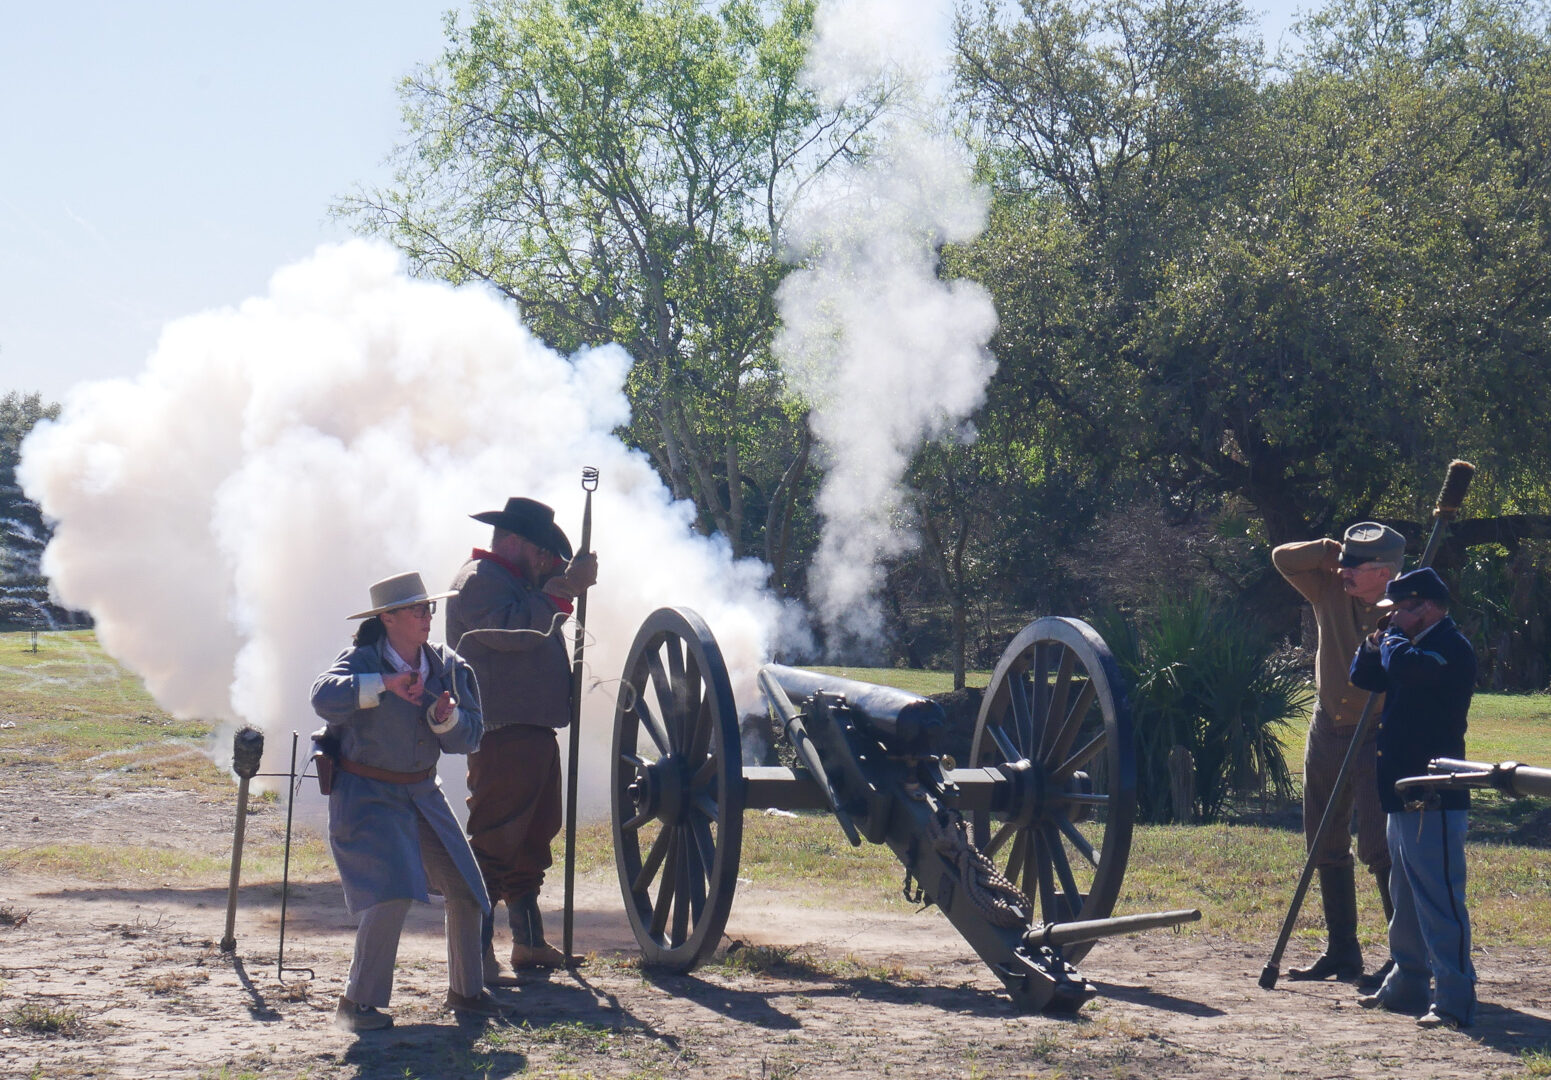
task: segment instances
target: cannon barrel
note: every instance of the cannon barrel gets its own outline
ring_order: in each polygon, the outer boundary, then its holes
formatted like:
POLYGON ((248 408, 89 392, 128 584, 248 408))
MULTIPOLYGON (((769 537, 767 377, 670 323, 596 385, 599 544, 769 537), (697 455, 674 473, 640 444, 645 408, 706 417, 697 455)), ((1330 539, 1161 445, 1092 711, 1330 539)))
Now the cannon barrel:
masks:
POLYGON ((1108 937, 1140 932, 1151 929, 1175 926, 1200 920, 1202 914, 1197 908, 1072 922, 1046 924, 1032 928, 1025 934, 1025 942, 1034 946, 1062 946, 1093 941, 1108 937))
POLYGON ((946 728, 946 714, 938 703, 903 690, 776 664, 768 664, 762 669, 795 701, 806 701, 820 692, 844 697, 848 705, 865 718, 866 726, 885 740, 906 744, 916 744, 923 738, 929 742, 934 734, 946 728))
POLYGON ((1551 769, 1531 767, 1512 761, 1493 764, 1438 757, 1429 762, 1429 774, 1397 780, 1396 791, 1404 794, 1409 788, 1426 787, 1457 789, 1490 787, 1515 796, 1551 795, 1551 769))

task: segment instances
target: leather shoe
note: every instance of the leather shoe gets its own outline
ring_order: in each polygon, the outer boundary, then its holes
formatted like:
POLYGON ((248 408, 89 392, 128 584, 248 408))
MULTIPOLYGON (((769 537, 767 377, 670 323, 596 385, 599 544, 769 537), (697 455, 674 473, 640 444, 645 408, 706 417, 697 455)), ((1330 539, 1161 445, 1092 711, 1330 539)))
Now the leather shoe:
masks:
POLYGON ((482 959, 482 970, 483 982, 486 987, 503 988, 508 988, 520 985, 520 980, 513 976, 503 974, 500 965, 492 948, 487 948, 482 959))
POLYGON ((559 950, 545 942, 541 941, 535 945, 514 944, 512 949, 511 963, 514 970, 541 968, 559 968, 565 966, 565 958, 559 950))
POLYGON ((449 989, 445 1003, 445 1007, 462 1017, 504 1019, 512 1015, 516 1010, 515 1006, 507 1005, 498 1001, 487 991, 482 990, 477 996, 466 996, 449 989))
POLYGON ((1389 957, 1380 968, 1371 973, 1362 975, 1358 982, 1359 989, 1366 990, 1376 990, 1383 985, 1384 981, 1394 967, 1394 959, 1389 957))
POLYGON ((393 1023, 392 1017, 372 1006, 357 1004, 347 997, 341 996, 336 1011, 334 1022, 336 1028, 347 1033, 353 1033, 390 1028, 393 1023))
POLYGON ((1358 997, 1358 1003, 1362 1008, 1369 1009, 1386 1009, 1387 1007, 1381 996, 1377 994, 1371 994, 1358 997))
POLYGON ((1295 981, 1324 980, 1333 977, 1344 981, 1358 978, 1362 973, 1362 965, 1359 953, 1355 959, 1334 956, 1327 952, 1307 968, 1294 968, 1289 970, 1288 975, 1289 979, 1295 981))
POLYGON ((1446 1012, 1439 1011, 1436 1007, 1431 1007, 1427 1013, 1416 1020, 1418 1027, 1429 1029, 1444 1028, 1449 1030, 1458 1031, 1467 1025, 1455 1016, 1446 1012))

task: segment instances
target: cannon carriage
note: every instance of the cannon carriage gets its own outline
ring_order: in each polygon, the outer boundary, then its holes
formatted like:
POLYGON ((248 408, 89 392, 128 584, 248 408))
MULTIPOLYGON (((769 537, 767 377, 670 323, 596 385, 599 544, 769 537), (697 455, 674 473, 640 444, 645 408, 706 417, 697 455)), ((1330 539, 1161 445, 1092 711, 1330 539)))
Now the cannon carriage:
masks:
POLYGON ((617 871, 630 923, 648 963, 686 971, 710 956, 722 936, 736 889, 744 813, 750 809, 828 810, 853 846, 866 841, 888 845, 904 867, 906 894, 937 906, 1006 986, 1015 1003, 1025 1009, 1073 1012, 1095 992, 1073 968, 1099 938, 1199 919, 1195 910, 1112 917, 1127 863, 1136 804, 1136 770, 1128 700, 1116 664, 1099 635, 1079 620, 1049 617, 1030 623, 1005 650, 982 700, 966 763, 955 761, 944 709, 934 701, 898 690, 772 663, 758 672, 759 689, 795 763, 790 767, 743 767, 736 705, 721 652, 704 622, 688 609, 664 607, 645 620, 628 654, 616 709, 609 773, 617 871))

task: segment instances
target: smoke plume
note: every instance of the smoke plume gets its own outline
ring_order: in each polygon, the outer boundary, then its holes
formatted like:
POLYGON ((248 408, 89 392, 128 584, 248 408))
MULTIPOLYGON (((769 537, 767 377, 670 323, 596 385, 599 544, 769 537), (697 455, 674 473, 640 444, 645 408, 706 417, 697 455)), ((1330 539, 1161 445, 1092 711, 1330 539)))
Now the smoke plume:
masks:
POLYGON ((817 502, 824 530, 810 575, 810 589, 833 655, 876 655, 884 640, 880 597, 887 562, 916 543, 903 476, 922 440, 967 436, 963 421, 980 404, 995 364, 985 348, 997 322, 990 296, 976 284, 938 278, 938 252, 943 244, 971 240, 985 225, 988 204, 951 141, 938 133, 913 91, 930 82, 930 26, 913 7, 880 0, 847 0, 821 8, 806 75, 821 96, 834 103, 880 82, 893 85, 894 103, 875 127, 875 150, 865 159, 832 174, 795 215, 788 239, 801 266, 783 282, 778 298, 783 325, 775 346, 795 391, 811 405, 809 424, 826 451, 827 471, 817 502))
MULTIPOLYGON (((273 276, 267 296, 169 324, 139 377, 77 386, 57 422, 41 424, 25 444, 20 479, 56 527, 43 564, 62 603, 92 612, 103 647, 140 675, 161 706, 175 715, 220 721, 216 752, 224 760, 235 724, 249 722, 266 732, 266 772, 287 768, 291 733, 317 727, 307 699, 312 681, 347 644, 371 582, 401 570, 419 570, 434 590, 444 589, 473 546, 488 547, 491 530, 468 517, 520 493, 549 503, 575 544, 582 515, 581 468, 599 468, 591 546, 600 553, 600 578, 589 599, 582 803, 595 811, 601 806, 617 678, 636 630, 652 609, 669 604, 694 607, 713 628, 744 703, 784 611, 765 591, 763 564, 733 558, 726 542, 694 534, 692 507, 674 502, 647 459, 611 433, 629 417, 623 384, 630 358, 613 346, 562 357, 534 340, 507 305, 485 292, 408 280, 388 247, 355 242, 328 247, 273 276)), ((462 791, 460 760, 442 770, 454 793, 462 791)), ((439 613, 432 640, 443 639, 439 613)))

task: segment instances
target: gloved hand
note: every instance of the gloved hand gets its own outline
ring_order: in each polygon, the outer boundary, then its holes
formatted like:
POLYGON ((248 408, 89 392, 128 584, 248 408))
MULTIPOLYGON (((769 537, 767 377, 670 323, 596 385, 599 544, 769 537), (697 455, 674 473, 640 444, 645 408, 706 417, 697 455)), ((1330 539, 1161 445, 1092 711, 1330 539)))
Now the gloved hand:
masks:
POLYGON ((573 558, 564 571, 550 578, 544 585, 544 591, 554 596, 571 600, 596 583, 598 570, 596 553, 586 552, 573 558))

